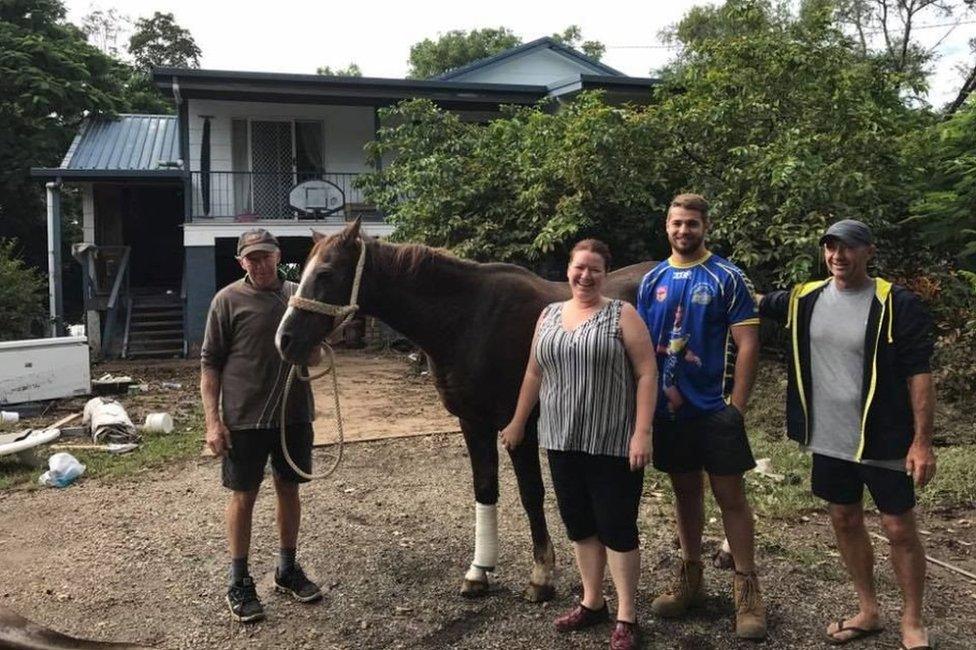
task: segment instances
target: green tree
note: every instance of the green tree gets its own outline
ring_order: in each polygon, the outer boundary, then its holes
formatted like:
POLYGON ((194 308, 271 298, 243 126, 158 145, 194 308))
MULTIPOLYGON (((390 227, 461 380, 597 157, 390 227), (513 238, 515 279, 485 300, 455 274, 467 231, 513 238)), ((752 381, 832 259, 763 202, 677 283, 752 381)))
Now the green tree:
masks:
POLYGON ((919 29, 942 29, 936 40, 940 43, 963 22, 973 18, 976 7, 972 0, 837 0, 836 5, 838 21, 852 32, 863 56, 876 56, 888 70, 898 75, 906 90, 919 95, 927 90, 927 80, 937 56, 935 49, 920 42, 917 37, 919 29))
POLYGON ((189 31, 179 26, 175 21, 172 13, 162 13, 157 11, 151 18, 140 18, 135 25, 135 31, 129 41, 129 51, 137 68, 147 72, 154 67, 176 67, 199 68, 199 59, 202 53, 189 31))
POLYGON ((976 272, 976 101, 971 100, 949 119, 933 127, 920 138, 932 163, 923 185, 925 193, 911 205, 912 221, 933 247, 945 253, 953 262, 970 271, 976 272))
POLYGON ((551 36, 553 40, 574 49, 581 51, 589 57, 599 61, 605 53, 606 47, 602 42, 593 40, 584 41, 581 28, 576 24, 568 26, 562 33, 556 33, 551 36))
POLYGON ((521 44, 521 39, 506 27, 476 29, 469 31, 453 30, 439 36, 437 40, 427 39, 413 45, 410 50, 408 78, 419 79, 430 78, 480 59, 489 57, 521 44))
POLYGON ((933 121, 931 115, 907 107, 901 96, 901 78, 876 58, 863 56, 854 43, 837 27, 831 4, 807 2, 797 16, 791 16, 767 2, 755 0, 731 0, 717 9, 692 13, 695 24, 679 24, 676 33, 683 47, 679 63, 668 71, 646 116, 665 134, 657 154, 669 160, 670 186, 704 193, 715 206, 714 242, 727 254, 753 273, 759 286, 780 285, 817 275, 820 261, 816 241, 827 223, 843 217, 857 217, 873 225, 886 245, 879 247, 888 255, 880 264, 908 263, 896 241, 904 233, 896 226, 912 197, 918 165, 908 157, 906 143, 914 131, 933 121))
POLYGON ((351 63, 345 68, 337 68, 333 70, 330 66, 323 66, 316 69, 316 74, 326 76, 349 77, 363 77, 362 72, 357 63, 351 63))
POLYGON ((39 330, 45 316, 45 306, 44 302, 46 285, 44 278, 34 268, 27 266, 17 253, 14 240, 0 239, 0 340, 15 340, 29 337, 35 330, 39 330))
POLYGON ((66 21, 64 7, 56 0, 6 0, 0 4, 0 162, 0 237, 15 238, 21 242, 28 264, 44 267, 46 256, 43 195, 40 184, 28 176, 31 166, 57 166, 83 119, 90 115, 111 114, 128 108, 122 66, 86 41, 81 31, 66 21))
POLYGON ((653 216, 661 213, 666 189, 654 180, 663 177, 662 161, 655 153, 657 138, 652 124, 641 119, 639 111, 607 106, 599 94, 584 94, 576 102, 555 114, 544 107, 509 109, 507 116, 484 125, 472 124, 425 101, 410 101, 382 112, 384 126, 367 150, 374 159, 393 160, 364 182, 368 195, 392 218, 398 238, 443 246, 471 259, 511 261, 543 270, 562 267, 567 249, 578 239, 595 234, 608 241, 621 265, 663 253, 660 222, 653 216))

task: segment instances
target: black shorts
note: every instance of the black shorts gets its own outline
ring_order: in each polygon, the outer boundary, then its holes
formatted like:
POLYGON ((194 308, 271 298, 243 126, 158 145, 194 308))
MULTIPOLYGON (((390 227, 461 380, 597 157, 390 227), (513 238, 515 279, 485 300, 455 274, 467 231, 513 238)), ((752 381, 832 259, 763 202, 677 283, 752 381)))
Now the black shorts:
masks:
POLYGON ((902 514, 912 509, 916 504, 913 479, 906 472, 839 459, 819 454, 813 454, 812 479, 812 491, 814 495, 832 504, 845 505, 861 503, 863 496, 863 487, 867 487, 879 511, 885 514, 894 515, 902 514))
MULTIPOLYGON (((264 477, 266 467, 269 455, 275 476, 280 480, 291 483, 303 483, 309 481, 295 473, 284 457, 280 440, 280 428, 241 430, 231 431, 231 448, 223 459, 222 466, 222 479, 224 487, 236 491, 252 491, 258 489, 264 477)), ((307 473, 311 473, 311 455, 313 435, 312 425, 309 423, 286 425, 286 439, 290 456, 297 466, 307 473)))
POLYGON ((678 421, 655 419, 653 435, 653 466, 660 471, 677 474, 704 470, 713 475, 734 475, 741 474, 755 467, 755 462, 745 429, 743 416, 734 406, 728 405, 724 409, 690 420, 678 421))
POLYGON ((643 486, 643 469, 631 472, 628 458, 591 454, 575 451, 548 450, 548 459, 559 510, 571 541, 579 541, 595 536, 608 548, 614 551, 624 553, 638 548, 637 513, 643 486))

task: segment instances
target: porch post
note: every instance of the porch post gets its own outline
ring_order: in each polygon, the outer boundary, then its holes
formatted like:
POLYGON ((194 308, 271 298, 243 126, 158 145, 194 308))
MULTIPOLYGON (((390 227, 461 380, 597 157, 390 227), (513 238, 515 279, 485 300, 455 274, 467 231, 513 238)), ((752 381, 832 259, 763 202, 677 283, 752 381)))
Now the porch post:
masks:
POLYGON ((61 185, 60 181, 46 183, 47 203, 47 233, 48 255, 49 297, 50 329, 50 336, 55 337, 64 335, 61 262, 61 196, 60 189, 61 185))

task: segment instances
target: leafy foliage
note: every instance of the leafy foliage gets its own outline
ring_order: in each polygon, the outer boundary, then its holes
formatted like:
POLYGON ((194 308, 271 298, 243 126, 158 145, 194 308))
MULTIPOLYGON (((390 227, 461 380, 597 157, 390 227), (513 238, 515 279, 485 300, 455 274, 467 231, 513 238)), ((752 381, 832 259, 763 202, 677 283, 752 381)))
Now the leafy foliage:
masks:
POLYGON ((408 78, 425 79, 433 77, 476 60, 489 57, 521 44, 521 39, 506 27, 476 29, 469 31, 453 30, 439 36, 437 40, 427 39, 413 45, 410 50, 408 78))
POLYGON ((930 244, 954 258, 955 262, 970 271, 976 271, 976 101, 971 100, 948 120, 930 128, 921 139, 924 146, 930 147, 931 151, 924 152, 932 164, 931 174, 927 175, 926 192, 911 205, 912 220, 930 244))
POLYGON ((39 272, 25 264, 17 253, 14 240, 0 240, 0 340, 14 340, 28 337, 38 327, 45 315, 45 306, 44 302, 46 282, 39 272))
POLYGON ((6 0, 0 4, 0 103, 0 237, 13 237, 24 243, 28 263, 41 267, 45 254, 45 238, 36 236, 39 227, 43 230, 42 216, 44 212, 40 184, 28 177, 30 166, 57 166, 82 120, 88 115, 109 114, 126 109, 125 67, 87 42, 79 29, 64 21, 64 7, 56 0, 6 0))
POLYGON ((339 68, 333 69, 329 66, 323 66, 316 69, 316 74, 326 76, 351 77, 362 77, 362 72, 359 66, 355 63, 351 63, 345 68, 339 68))
POLYGON ((760 287, 785 284, 817 275, 820 254, 815 243, 826 224, 840 218, 858 218, 872 225, 884 243, 900 235, 891 218, 904 212, 911 198, 914 167, 905 157, 905 138, 928 120, 924 114, 909 109, 900 98, 897 80, 873 60, 861 56, 833 22, 830 7, 809 7, 796 18, 785 16, 761 1, 733 0, 714 10, 717 26, 704 23, 678 26, 678 38, 688 38, 681 64, 668 73, 647 116, 666 134, 658 153, 669 160, 670 186, 704 193, 713 204, 716 216, 711 235, 738 263, 751 270, 760 287))
POLYGON ((660 224, 651 215, 661 213, 664 188, 652 180, 661 176, 663 162, 654 155, 657 138, 638 112, 606 106, 599 95, 588 94, 558 113, 533 108, 509 109, 508 116, 485 125, 471 124, 422 100, 404 103, 381 114, 385 125, 368 151, 373 158, 396 158, 381 173, 365 178, 365 189, 397 226, 397 237, 451 248, 458 254, 475 259, 511 261, 541 268, 559 268, 570 244, 581 237, 598 234, 614 247, 615 258, 624 264, 660 253, 660 224))
POLYGON ((568 26, 562 33, 557 33, 552 35, 553 40, 574 49, 581 51, 589 57, 599 61, 606 52, 606 46, 601 42, 593 40, 584 41, 581 28, 576 24, 568 26))
POLYGON ((195 68, 199 68, 199 59, 202 53, 189 31, 177 24, 172 13, 163 13, 156 11, 152 17, 139 19, 135 25, 135 32, 129 39, 129 52, 133 57, 136 67, 144 71, 163 66, 195 68))

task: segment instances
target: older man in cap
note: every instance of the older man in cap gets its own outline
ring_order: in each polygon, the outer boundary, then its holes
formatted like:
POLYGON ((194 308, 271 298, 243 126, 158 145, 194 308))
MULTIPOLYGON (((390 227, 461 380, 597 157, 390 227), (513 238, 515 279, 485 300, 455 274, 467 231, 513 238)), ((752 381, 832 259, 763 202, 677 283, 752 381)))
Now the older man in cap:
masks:
POLYGON ((916 650, 930 647, 928 633, 922 622, 922 601, 926 562, 915 519, 915 486, 923 486, 934 476, 936 463, 932 448, 934 393, 930 364, 933 345, 931 318, 917 296, 903 287, 869 275, 868 266, 876 251, 871 230, 862 222, 848 219, 831 224, 819 242, 831 277, 760 297, 760 314, 783 322, 792 334, 787 395, 787 435, 813 453, 812 491, 827 502, 840 553, 853 581, 860 608, 853 616, 838 615, 826 628, 827 642, 841 644, 881 632, 883 626, 873 582, 873 551, 865 525, 862 498, 864 486, 871 493, 891 545, 891 561, 902 592, 901 647, 916 650))
MULTIPOLYGON (((248 569, 253 508, 270 456, 277 500, 277 524, 280 546, 274 581, 275 589, 306 603, 321 599, 320 587, 308 579, 295 558, 301 511, 298 485, 306 480, 293 470, 284 457, 280 441, 280 406, 288 369, 274 346, 275 331, 298 285, 278 278, 280 252, 277 239, 265 229, 252 229, 239 236, 237 258, 246 276, 220 290, 211 303, 201 355, 201 392, 206 424, 206 445, 222 459, 222 482, 232 492, 225 513, 230 555, 230 585, 225 599, 232 617, 245 623, 263 618, 264 612, 248 569)), ((289 455, 303 472, 310 473, 314 409, 308 383, 294 382, 288 401, 286 436, 289 455)), ((318 364, 320 352, 315 352, 308 365, 318 364)))

